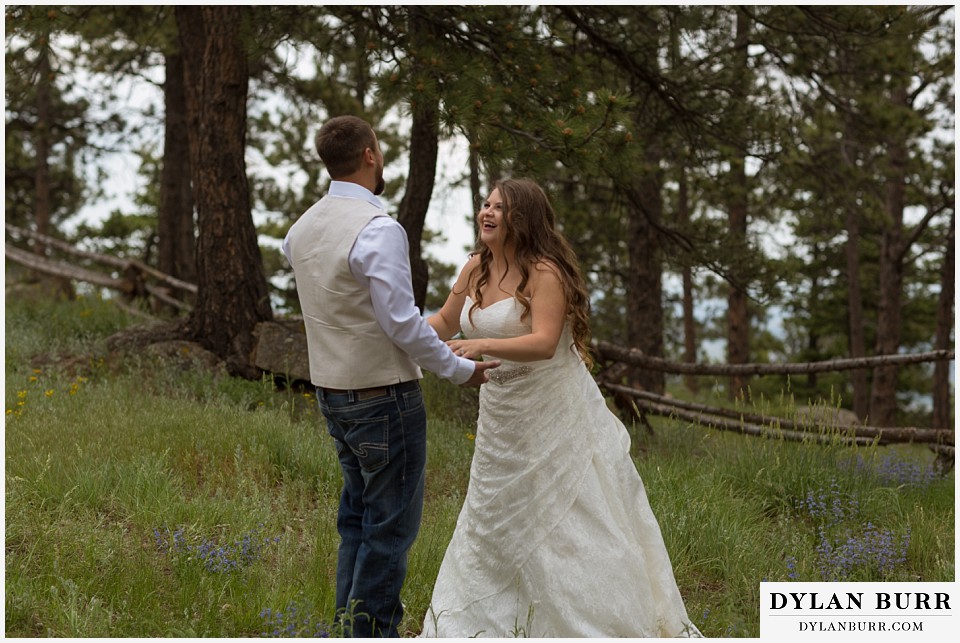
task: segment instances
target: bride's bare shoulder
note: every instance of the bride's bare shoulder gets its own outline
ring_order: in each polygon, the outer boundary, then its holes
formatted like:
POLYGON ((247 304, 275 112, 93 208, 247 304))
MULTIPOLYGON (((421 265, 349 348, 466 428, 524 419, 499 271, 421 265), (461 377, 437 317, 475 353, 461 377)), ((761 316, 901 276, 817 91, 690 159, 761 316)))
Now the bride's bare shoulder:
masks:
POLYGON ((466 262, 462 268, 454 286, 454 290, 458 293, 465 292, 472 284, 476 274, 481 264, 479 253, 471 253, 468 257, 466 262))

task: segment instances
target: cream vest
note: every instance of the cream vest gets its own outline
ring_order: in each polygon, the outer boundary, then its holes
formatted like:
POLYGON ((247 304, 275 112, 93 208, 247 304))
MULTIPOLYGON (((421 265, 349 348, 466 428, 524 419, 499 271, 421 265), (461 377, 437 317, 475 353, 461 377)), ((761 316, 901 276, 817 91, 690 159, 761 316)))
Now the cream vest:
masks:
POLYGON ((348 263, 348 256, 360 231, 375 217, 386 216, 383 211, 363 200, 328 195, 308 209, 291 228, 288 236, 290 254, 306 330, 311 380, 317 387, 343 389, 360 389, 387 385, 422 378, 422 371, 381 329, 375 317, 368 289, 360 285, 352 275, 348 263))

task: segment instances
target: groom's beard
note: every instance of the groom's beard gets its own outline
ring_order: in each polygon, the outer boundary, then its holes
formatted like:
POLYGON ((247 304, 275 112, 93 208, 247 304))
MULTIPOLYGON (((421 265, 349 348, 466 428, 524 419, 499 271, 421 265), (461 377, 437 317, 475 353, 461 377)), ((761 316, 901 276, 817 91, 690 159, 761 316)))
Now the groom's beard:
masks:
POLYGON ((382 168, 381 167, 377 174, 377 180, 374 191, 374 195, 381 195, 385 189, 385 183, 382 172, 382 168))

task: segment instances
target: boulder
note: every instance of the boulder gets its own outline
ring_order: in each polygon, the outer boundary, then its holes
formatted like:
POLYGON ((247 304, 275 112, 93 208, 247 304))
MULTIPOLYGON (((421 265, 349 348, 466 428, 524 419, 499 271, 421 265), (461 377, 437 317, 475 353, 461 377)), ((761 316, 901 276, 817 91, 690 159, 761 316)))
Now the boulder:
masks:
POLYGON ((160 357, 184 370, 193 369, 198 367, 215 374, 225 374, 224 364, 220 358, 197 343, 184 340, 169 340, 150 343, 143 349, 145 354, 160 357))
POLYGON ((290 381, 310 381, 310 373, 306 335, 302 320, 260 322, 254 331, 256 342, 253 359, 254 366, 266 372, 285 376, 290 381))
POLYGON ((853 411, 845 409, 820 405, 808 406, 800 405, 795 408, 795 421, 805 425, 829 428, 840 428, 860 425, 861 421, 853 411))

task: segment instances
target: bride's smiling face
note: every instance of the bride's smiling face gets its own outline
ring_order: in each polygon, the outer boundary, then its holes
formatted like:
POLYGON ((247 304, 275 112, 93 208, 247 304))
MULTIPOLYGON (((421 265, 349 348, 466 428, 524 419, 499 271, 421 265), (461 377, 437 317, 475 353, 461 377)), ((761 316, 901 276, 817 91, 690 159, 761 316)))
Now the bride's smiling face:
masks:
POLYGON ((478 221, 480 240, 489 247, 502 245, 506 233, 504 217, 504 205, 498 189, 494 189, 481 207, 478 217, 478 221))

